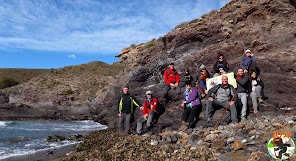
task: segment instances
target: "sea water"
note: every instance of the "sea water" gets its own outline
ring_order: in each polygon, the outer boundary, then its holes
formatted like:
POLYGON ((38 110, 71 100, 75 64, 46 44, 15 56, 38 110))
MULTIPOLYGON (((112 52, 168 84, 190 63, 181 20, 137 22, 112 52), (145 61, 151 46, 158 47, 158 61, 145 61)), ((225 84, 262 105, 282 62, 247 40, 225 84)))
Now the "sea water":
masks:
POLYGON ((76 141, 70 141, 68 140, 60 142, 46 142, 47 136, 57 135, 67 137, 79 134, 81 135, 85 135, 94 130, 99 130, 106 129, 107 127, 96 122, 88 120, 89 121, 49 121, 43 120, 37 121, 0 121, 0 160, 6 159, 11 157, 24 155, 31 154, 35 153, 39 151, 49 150, 60 147, 79 143, 76 141))

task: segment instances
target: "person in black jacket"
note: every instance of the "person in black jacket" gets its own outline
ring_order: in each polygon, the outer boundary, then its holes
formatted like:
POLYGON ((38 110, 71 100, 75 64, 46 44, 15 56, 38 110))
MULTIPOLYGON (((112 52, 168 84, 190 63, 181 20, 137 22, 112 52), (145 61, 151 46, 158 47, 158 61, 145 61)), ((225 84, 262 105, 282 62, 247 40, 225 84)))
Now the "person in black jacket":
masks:
POLYGON ((252 82, 251 87, 251 91, 250 96, 252 100, 254 112, 255 114, 258 113, 258 107, 257 98, 260 103, 264 102, 263 101, 263 98, 261 97, 265 96, 263 94, 264 85, 263 81, 259 78, 257 77, 257 73, 254 71, 249 72, 251 73, 252 82))
POLYGON ((245 73, 244 75, 244 70, 241 68, 239 68, 237 72, 237 76, 236 74, 235 77, 237 84, 237 90, 236 88, 238 95, 238 99, 239 97, 242 104, 241 118, 242 120, 246 120, 247 103, 247 95, 249 94, 250 88, 249 80, 247 75, 245 73))
POLYGON ((213 68, 215 72, 214 76, 218 76, 224 74, 226 74, 227 73, 229 69, 229 65, 224 59, 224 58, 223 54, 218 54, 218 58, 217 56, 218 59, 216 63, 214 64, 213 68))
POLYGON ((190 73, 188 68, 187 70, 186 68, 185 72, 185 76, 184 74, 185 80, 179 83, 181 84, 178 86, 182 87, 180 88, 185 87, 186 83, 186 82, 190 82, 191 83, 193 79, 193 78, 190 73))
POLYGON ((120 99, 119 98, 118 108, 119 126, 119 131, 122 133, 129 133, 130 126, 131 122, 131 117, 132 119, 135 110, 134 106, 140 107, 140 110, 143 110, 143 107, 130 95, 128 86, 125 86, 123 89, 123 93, 120 99))
POLYGON ((206 106, 206 110, 205 117, 207 118, 206 122, 210 122, 211 120, 211 112, 213 108, 213 106, 226 108, 229 105, 227 104, 231 105, 229 107, 231 115, 231 119, 233 123, 237 123, 238 122, 237 115, 237 111, 235 105, 235 100, 231 101, 231 100, 236 93, 237 93, 235 89, 232 85, 228 84, 228 78, 225 74, 223 77, 222 75, 222 84, 219 84, 211 88, 208 92, 208 97, 207 95, 208 100, 206 106))

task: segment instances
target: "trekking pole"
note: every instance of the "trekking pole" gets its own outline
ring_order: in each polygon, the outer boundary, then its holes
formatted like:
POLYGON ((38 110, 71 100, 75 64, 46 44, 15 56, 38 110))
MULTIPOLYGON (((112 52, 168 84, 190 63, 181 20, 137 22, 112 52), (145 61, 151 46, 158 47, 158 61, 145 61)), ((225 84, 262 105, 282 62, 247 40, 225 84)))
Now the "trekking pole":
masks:
POLYGON ((220 121, 224 115, 230 105, 230 102, 232 102, 236 95, 235 93, 233 97, 226 108, 223 113, 219 120, 217 122, 214 128, 215 130, 216 128, 220 122, 220 121))
POLYGON ((181 126, 182 120, 183 110, 184 112, 184 108, 185 104, 182 108, 182 112, 180 118, 179 129, 181 126))

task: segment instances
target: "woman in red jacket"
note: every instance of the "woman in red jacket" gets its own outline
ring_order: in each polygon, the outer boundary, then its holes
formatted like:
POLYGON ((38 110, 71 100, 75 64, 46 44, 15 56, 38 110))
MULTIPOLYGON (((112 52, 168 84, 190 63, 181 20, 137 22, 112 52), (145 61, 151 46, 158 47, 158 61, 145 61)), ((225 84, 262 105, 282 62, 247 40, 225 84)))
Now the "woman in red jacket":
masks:
POLYGON ((143 116, 142 116, 138 119, 137 126, 137 133, 140 134, 142 133, 143 123, 146 122, 147 124, 147 129, 150 130, 152 125, 151 122, 152 124, 153 119, 155 119, 157 114, 158 114, 156 110, 158 103, 158 102, 157 98, 153 98, 152 96, 152 92, 147 90, 146 95, 147 98, 144 103, 143 116))

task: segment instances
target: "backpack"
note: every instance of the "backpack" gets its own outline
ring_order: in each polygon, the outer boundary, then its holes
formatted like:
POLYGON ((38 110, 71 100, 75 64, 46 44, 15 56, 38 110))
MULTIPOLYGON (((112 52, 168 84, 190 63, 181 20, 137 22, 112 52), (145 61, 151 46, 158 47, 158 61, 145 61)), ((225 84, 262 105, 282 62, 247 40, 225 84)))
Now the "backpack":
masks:
POLYGON ((177 70, 175 69, 173 69, 174 73, 172 74, 171 73, 169 69, 167 69, 168 73, 167 71, 168 75, 178 75, 177 74, 177 70))

